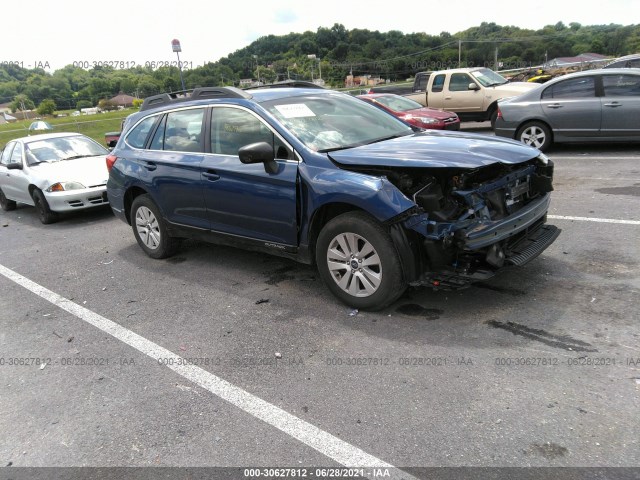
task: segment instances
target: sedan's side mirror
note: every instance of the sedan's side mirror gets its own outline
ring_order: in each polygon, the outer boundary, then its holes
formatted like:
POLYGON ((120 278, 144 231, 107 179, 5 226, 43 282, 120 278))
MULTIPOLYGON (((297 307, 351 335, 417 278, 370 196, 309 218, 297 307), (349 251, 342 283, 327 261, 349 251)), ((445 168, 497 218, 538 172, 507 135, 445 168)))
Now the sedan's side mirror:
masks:
POLYGON ((23 167, 22 163, 11 163, 7 164, 7 169, 10 170, 22 170, 23 168, 23 167))
POLYGON ((472 90, 476 91, 480 89, 480 87, 475 83, 473 82, 468 85, 468 90, 472 90))
POLYGON ((270 174, 274 174, 278 172, 278 165, 275 159, 273 146, 266 142, 259 142, 255 143, 249 144, 240 148, 238 152, 241 163, 248 164, 263 163, 266 172, 270 174))

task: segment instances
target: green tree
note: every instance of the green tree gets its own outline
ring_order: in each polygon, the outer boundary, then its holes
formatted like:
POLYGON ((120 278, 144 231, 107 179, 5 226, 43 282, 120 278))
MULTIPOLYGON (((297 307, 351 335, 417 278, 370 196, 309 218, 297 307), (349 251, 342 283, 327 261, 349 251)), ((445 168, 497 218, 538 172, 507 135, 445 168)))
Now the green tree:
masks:
POLYGON ((53 115, 57 107, 56 102, 52 99, 46 99, 41 101, 37 109, 38 114, 43 115, 53 115))
POLYGON ((27 110, 31 110, 35 109, 35 104, 30 98, 23 94, 19 94, 14 97, 14 99, 9 106, 13 114, 14 113, 19 110, 22 111, 27 110))

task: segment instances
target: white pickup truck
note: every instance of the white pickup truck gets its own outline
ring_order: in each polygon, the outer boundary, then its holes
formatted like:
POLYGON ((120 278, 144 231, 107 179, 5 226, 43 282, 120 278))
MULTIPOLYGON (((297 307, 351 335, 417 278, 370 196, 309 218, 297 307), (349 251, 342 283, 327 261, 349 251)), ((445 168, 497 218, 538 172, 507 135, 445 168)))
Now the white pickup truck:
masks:
MULTIPOLYGON (((539 87, 538 83, 518 82, 510 82, 499 74, 487 68, 462 68, 457 69, 428 72, 421 72, 416 74, 413 87, 411 92, 401 92, 405 96, 412 99, 425 106, 456 112, 462 121, 483 121, 490 120, 493 128, 497 114, 497 102, 501 99, 515 96, 539 87)), ((372 92, 382 92, 384 88, 373 87, 372 92)))

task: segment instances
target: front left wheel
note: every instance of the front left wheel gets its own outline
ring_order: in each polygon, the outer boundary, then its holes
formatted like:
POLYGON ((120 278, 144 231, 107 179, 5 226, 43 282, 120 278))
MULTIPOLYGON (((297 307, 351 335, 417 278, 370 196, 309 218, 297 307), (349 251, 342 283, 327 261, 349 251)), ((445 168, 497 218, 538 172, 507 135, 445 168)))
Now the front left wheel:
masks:
POLYGON ((355 308, 370 310, 378 310, 387 306, 397 299, 405 291, 406 287, 398 254, 389 234, 384 227, 369 215, 363 212, 350 212, 338 216, 327 223, 319 234, 316 246, 316 261, 321 278, 334 295, 344 303, 355 308))
POLYGON ((56 222, 58 218, 58 214, 50 209, 49 205, 42 191, 38 189, 34 189, 32 193, 32 198, 34 202, 34 205, 37 209, 40 221, 44 224, 50 224, 56 222))
POLYGON ((132 204, 131 211, 131 222, 135 238, 140 246, 146 254, 152 258, 159 259, 166 258, 175 254, 179 247, 180 241, 175 238, 170 236, 164 220, 158 208, 149 195, 144 194, 136 197, 132 204))

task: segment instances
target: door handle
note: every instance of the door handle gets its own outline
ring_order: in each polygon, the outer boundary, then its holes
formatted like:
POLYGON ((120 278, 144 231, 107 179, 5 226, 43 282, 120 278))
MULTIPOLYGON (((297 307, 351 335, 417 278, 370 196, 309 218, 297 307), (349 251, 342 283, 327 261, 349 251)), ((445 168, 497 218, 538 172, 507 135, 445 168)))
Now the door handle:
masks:
POLYGON ((202 175, 206 178, 211 181, 215 181, 219 179, 220 179, 220 175, 215 172, 216 171, 211 170, 204 172, 202 175))
POLYGON ((615 101, 611 103, 607 103, 603 105, 605 106, 610 107, 618 107, 623 105, 619 102, 615 101))
POLYGON ((546 106, 549 108, 556 109, 561 108, 564 106, 556 102, 556 104, 550 104, 546 106))
POLYGON ((147 170, 152 171, 156 170, 157 169, 157 165, 156 164, 151 162, 147 162, 144 166, 147 170))

